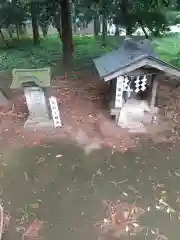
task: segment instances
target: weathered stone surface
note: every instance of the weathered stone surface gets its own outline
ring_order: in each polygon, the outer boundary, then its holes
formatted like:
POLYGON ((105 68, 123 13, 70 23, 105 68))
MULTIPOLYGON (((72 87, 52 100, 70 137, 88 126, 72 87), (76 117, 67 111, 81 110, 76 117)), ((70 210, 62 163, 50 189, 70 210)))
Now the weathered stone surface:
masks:
POLYGON ((32 120, 39 118, 44 118, 48 119, 49 118, 48 113, 48 109, 46 99, 44 93, 41 88, 35 87, 29 87, 31 88, 26 88, 24 89, 27 103, 29 111, 29 117, 33 119, 32 120))
POLYGON ((49 109, 47 104, 49 100, 50 99, 46 99, 44 91, 41 88, 37 87, 26 87, 28 88, 24 88, 25 95, 28 108, 29 112, 29 115, 25 125, 26 128, 31 127, 31 128, 47 127, 53 127, 53 122, 50 116, 50 114, 49 109))

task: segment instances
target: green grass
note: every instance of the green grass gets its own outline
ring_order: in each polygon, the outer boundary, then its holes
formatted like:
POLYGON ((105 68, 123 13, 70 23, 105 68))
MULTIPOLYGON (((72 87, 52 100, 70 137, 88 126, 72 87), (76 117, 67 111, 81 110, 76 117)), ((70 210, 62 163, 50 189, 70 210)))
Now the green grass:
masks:
POLYGON ((156 39, 155 38, 155 42, 159 45, 156 48, 156 50, 159 54, 161 58, 161 59, 178 67, 180 67, 180 59, 179 61, 180 55, 180 37, 175 35, 176 36, 167 37, 156 39))
MULTIPOLYGON (((10 70, 10 71, 14 68, 35 68, 49 66, 55 69, 60 73, 62 69, 62 44, 57 36, 52 36, 41 40, 40 46, 34 46, 31 39, 26 39, 19 41, 13 42, 14 47, 8 49, 4 49, 0 50, 0 70, 10 70)), ((94 40, 94 38, 86 36, 87 37, 74 37, 75 44, 76 48, 76 53, 74 59, 74 64, 75 68, 79 68, 83 67, 92 63, 92 58, 99 56, 105 52, 109 51, 118 46, 117 42, 115 38, 108 39, 108 43, 106 48, 102 48, 100 39, 94 40)))
MULTIPOLYGON (((62 65, 61 61, 62 57, 62 46, 60 41, 58 37, 54 35, 48 38, 41 40, 40 46, 34 46, 31 39, 25 39, 18 42, 13 42, 14 47, 7 49, 0 49, 0 71, 8 70, 10 71, 14 68, 38 68, 48 66, 52 67, 55 71, 54 72, 58 74, 62 74, 62 65)), ((90 36, 80 37, 74 37, 76 52, 74 59, 74 68, 82 68, 85 66, 90 66, 92 63, 92 59, 101 55, 121 45, 124 37, 107 37, 107 47, 102 47, 101 43, 101 39, 93 39, 95 38, 90 36)), ((160 55, 162 59, 177 66, 180 66, 179 55, 180 57, 180 42, 178 36, 169 36, 171 37, 158 38, 154 39, 155 43, 157 43, 156 50, 160 55)))

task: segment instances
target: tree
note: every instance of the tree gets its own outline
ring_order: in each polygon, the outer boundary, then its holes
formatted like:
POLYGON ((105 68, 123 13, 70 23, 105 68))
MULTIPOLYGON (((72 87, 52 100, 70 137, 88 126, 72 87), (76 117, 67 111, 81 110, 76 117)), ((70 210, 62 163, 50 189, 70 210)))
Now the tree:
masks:
POLYGON ((75 19, 79 19, 81 21, 79 22, 84 22, 86 25, 91 22, 93 21, 94 25, 94 35, 96 38, 99 34, 100 30, 100 15, 99 0, 74 0, 74 14, 73 18, 75 23, 75 19))
POLYGON ((99 3, 100 13, 102 17, 102 43, 104 47, 106 44, 107 27, 107 23, 108 17, 110 17, 112 13, 114 2, 107 0, 100 0, 99 3))
POLYGON ((57 30, 59 34, 60 40, 62 41, 63 45, 63 62, 66 69, 68 69, 72 67, 73 48, 72 29, 71 9, 71 5, 69 1, 70 0, 60 0, 44 1, 42 0, 42 1, 39 5, 33 4, 35 2, 31 2, 31 13, 32 18, 33 30, 34 39, 35 43, 39 43, 39 41, 38 20, 44 35, 45 36, 46 36, 48 29, 49 25, 51 24, 56 27, 57 30), (38 6, 38 9, 34 8, 38 6), (38 19, 37 17, 38 14, 38 19))
POLYGON ((32 25, 33 35, 33 41, 35 45, 41 44, 40 43, 40 36, 39 32, 38 19, 38 3, 32 0, 31 0, 29 4, 31 16, 32 25))
POLYGON ((166 7, 167 6, 169 6, 167 2, 159 4, 159 0, 154 0, 154 3, 150 0, 138 0, 134 1, 130 0, 118 0, 119 4, 119 10, 116 12, 114 20, 116 24, 120 24, 126 28, 127 35, 131 35, 136 28, 140 26, 142 29, 146 37, 148 37, 148 35, 145 29, 146 26, 152 33, 156 35, 160 34, 160 32, 166 30, 167 28, 167 23, 165 14, 164 3, 166 7))
POLYGON ((1 37, 5 44, 7 45, 7 43, 4 38, 2 29, 6 29, 9 33, 9 35, 12 39, 12 31, 13 33, 15 28, 16 32, 18 39, 20 38, 21 30, 23 27, 25 23, 25 21, 27 17, 27 12, 26 5, 23 1, 19 0, 12 0, 11 2, 7 0, 1 0, 0 3, 0 31, 1 37))
POLYGON ((51 24, 56 28, 60 38, 62 41, 61 30, 61 9, 60 4, 59 2, 55 0, 50 0, 52 1, 48 1, 41 3, 40 8, 39 24, 42 30, 44 36, 48 35, 47 34, 48 29, 51 24))
POLYGON ((72 65, 72 63, 74 47, 72 36, 72 26, 71 9, 69 0, 60 0, 61 14, 62 33, 63 51, 63 63, 65 68, 67 69, 71 69, 72 65))
POLYGON ((48 10, 46 6, 46 5, 43 4, 41 7, 39 18, 39 25, 42 31, 44 37, 46 37, 47 36, 49 27, 51 23, 51 15, 50 15, 48 10))

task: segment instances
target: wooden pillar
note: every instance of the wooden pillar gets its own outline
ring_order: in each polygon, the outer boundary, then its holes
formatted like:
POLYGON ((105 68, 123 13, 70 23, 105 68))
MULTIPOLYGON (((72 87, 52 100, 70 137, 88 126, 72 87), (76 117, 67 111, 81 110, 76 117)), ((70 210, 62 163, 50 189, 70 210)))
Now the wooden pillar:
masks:
POLYGON ((126 101, 130 98, 131 94, 130 90, 129 92, 128 90, 126 93, 127 98, 126 101))
POLYGON ((158 79, 157 81, 158 75, 152 77, 151 87, 151 91, 149 104, 151 108, 154 108, 156 100, 157 91, 158 85, 158 79))
POLYGON ((121 109, 118 110, 120 111, 116 114, 115 119, 117 124, 118 124, 120 115, 121 113, 121 109))

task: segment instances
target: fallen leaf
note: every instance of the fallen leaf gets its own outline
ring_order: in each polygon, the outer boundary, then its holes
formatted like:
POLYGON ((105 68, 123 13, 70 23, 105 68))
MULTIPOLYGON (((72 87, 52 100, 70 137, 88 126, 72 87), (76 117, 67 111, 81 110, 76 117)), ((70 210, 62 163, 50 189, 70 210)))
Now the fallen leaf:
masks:
POLYGON ((147 209, 148 213, 150 210, 150 205, 147 209))
POLYGON ((128 196, 128 194, 124 192, 123 191, 123 195, 128 196))
POLYGON ((29 205, 32 207, 30 208, 37 209, 39 208, 39 204, 37 203, 29 205))
POLYGON ((135 227, 139 227, 140 225, 136 223, 131 224, 135 227))

